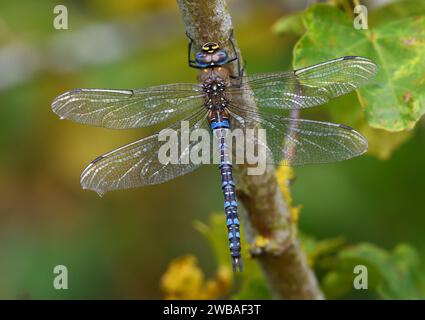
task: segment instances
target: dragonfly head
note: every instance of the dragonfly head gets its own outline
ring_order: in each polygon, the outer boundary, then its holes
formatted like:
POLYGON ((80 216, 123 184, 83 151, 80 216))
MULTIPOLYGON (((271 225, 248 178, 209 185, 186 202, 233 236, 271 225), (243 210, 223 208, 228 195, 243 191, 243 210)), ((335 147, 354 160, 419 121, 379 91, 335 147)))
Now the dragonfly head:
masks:
POLYGON ((195 62, 199 67, 204 68, 209 68, 223 65, 227 63, 228 59, 228 55, 226 51, 220 47, 219 43, 213 42, 208 42, 202 46, 200 51, 196 53, 195 58, 195 62))

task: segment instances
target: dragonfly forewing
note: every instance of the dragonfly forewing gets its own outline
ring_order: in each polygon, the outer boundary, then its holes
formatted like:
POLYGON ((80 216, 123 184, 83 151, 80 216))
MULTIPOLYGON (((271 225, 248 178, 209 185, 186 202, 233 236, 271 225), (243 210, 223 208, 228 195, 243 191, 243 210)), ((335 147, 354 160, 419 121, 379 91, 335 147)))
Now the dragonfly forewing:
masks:
POLYGON ((173 118, 180 117, 202 107, 204 101, 203 98, 202 88, 196 84, 169 84, 144 89, 130 90, 94 89, 77 89, 68 91, 56 98, 52 104, 52 109, 61 119, 68 119, 80 123, 116 129, 126 129, 150 126, 173 118))
POLYGON ((272 73, 257 74, 243 78, 241 88, 230 88, 229 92, 233 95, 238 94, 247 93, 253 95, 258 108, 295 109, 299 109, 313 107, 327 102, 336 97, 343 95, 356 89, 364 84, 374 76, 377 70, 376 64, 369 59, 362 57, 347 56, 317 64, 312 66, 293 71, 272 73))

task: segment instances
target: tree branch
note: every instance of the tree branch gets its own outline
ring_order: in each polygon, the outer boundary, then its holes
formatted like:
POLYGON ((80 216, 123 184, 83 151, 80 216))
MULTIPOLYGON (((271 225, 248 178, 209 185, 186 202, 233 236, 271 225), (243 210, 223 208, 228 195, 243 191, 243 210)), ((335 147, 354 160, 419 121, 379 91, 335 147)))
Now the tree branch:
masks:
MULTIPOLYGON (((296 232, 296 225, 291 217, 289 209, 282 196, 273 167, 267 167, 265 175, 247 175, 247 166, 235 166, 235 177, 237 181, 237 195, 245 210, 241 211, 242 220, 248 220, 250 225, 246 227, 248 240, 252 245, 252 252, 259 262, 265 275, 270 288, 276 298, 291 299, 324 299, 314 274, 307 263, 306 257, 301 248, 296 232), (262 240, 261 245, 255 241, 259 235, 262 240)), ((224 0, 177 0, 178 5, 189 35, 194 41, 195 49, 200 48, 203 43, 210 41, 217 41, 225 45, 233 29, 231 19, 224 0)), ((252 95, 246 94, 239 103, 244 106, 255 106, 252 100, 252 95)), ((231 66, 231 73, 236 74, 235 66, 231 66)), ((237 44, 236 48, 240 55, 237 44)))

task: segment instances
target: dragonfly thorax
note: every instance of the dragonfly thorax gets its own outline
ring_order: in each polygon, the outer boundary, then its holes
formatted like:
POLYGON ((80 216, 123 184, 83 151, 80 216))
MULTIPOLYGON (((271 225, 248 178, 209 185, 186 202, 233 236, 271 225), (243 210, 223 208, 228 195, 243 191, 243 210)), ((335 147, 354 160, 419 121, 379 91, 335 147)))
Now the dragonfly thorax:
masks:
POLYGON ((215 96, 216 95, 220 95, 224 92, 225 88, 225 84, 224 81, 220 80, 218 81, 212 80, 214 81, 205 81, 203 84, 203 89, 206 94, 210 96, 211 95, 215 96))
POLYGON ((209 79, 204 82, 202 86, 205 93, 205 107, 209 110, 223 110, 227 105, 227 100, 225 94, 225 90, 226 86, 224 80, 220 79, 209 79))

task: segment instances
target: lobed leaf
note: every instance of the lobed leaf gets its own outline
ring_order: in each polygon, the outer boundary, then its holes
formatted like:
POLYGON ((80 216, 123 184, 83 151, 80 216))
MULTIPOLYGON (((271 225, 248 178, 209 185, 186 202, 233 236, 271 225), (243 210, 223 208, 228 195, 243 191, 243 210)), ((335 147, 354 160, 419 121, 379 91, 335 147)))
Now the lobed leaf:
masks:
POLYGON ((358 90, 358 97, 366 115, 366 119, 371 127, 392 131, 399 131, 413 128, 415 124, 425 112, 425 92, 423 88, 425 84, 425 16, 410 17, 380 24, 374 28, 363 30, 358 30, 353 27, 353 17, 348 16, 337 8, 329 5, 318 4, 311 7, 304 13, 303 20, 307 31, 294 48, 294 66, 298 68, 326 60, 347 55, 365 56, 373 60, 379 67, 375 80, 368 85, 358 90))

